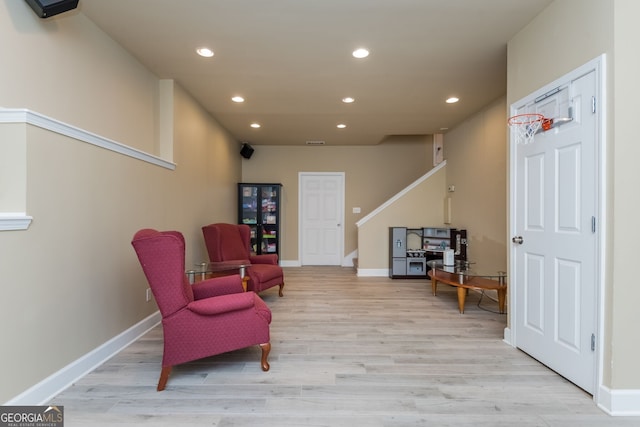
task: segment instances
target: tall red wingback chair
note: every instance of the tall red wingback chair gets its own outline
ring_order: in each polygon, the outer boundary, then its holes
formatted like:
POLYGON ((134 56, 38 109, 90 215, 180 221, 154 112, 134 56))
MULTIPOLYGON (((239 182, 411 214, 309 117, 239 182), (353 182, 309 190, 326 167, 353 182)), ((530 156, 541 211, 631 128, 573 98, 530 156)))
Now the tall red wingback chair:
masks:
POLYGON ((252 264, 247 270, 249 278, 247 289, 259 293, 274 286, 279 286, 279 296, 283 297, 284 277, 283 269, 278 264, 278 254, 270 254, 256 255, 251 253, 250 246, 250 227, 246 225, 216 223, 202 227, 203 235, 209 257, 211 262, 236 261, 252 264))
POLYGON ((132 243, 162 316, 164 343, 161 375, 157 387, 158 392, 164 389, 173 366, 195 360, 259 344, 262 350, 261 366, 264 371, 269 370, 268 357, 271 348, 269 325, 271 321, 271 310, 254 292, 243 292, 240 275, 213 278, 190 285, 185 274, 185 242, 181 233, 173 231, 160 232, 152 229, 142 229, 134 235, 132 243))

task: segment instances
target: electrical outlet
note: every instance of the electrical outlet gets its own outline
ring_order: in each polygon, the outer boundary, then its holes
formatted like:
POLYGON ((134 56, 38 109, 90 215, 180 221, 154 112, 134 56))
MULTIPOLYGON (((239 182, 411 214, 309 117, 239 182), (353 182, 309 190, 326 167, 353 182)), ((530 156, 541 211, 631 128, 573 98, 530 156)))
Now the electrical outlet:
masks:
POLYGON ((146 300, 147 302, 151 301, 152 297, 152 293, 150 288, 147 288, 146 291, 146 300))

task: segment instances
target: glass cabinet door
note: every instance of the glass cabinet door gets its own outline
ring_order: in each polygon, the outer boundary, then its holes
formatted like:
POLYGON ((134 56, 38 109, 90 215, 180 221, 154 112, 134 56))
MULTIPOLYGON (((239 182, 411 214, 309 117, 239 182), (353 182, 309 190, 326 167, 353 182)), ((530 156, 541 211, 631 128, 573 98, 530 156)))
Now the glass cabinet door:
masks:
POLYGON ((258 206, 258 186, 243 186, 241 189, 241 211, 240 215, 242 224, 254 225, 258 224, 259 213, 258 206))
POLYGON ((267 186, 262 188, 261 195, 262 224, 267 225, 276 225, 278 216, 278 198, 279 188, 277 187, 267 186))
POLYGON ((239 183, 238 186, 239 191, 238 220, 240 224, 245 224, 251 226, 251 248, 254 253, 259 254, 279 254, 280 223, 280 210, 281 184, 267 184, 239 183))
POLYGON ((257 232, 258 226, 254 225, 250 225, 250 244, 251 252, 256 254, 259 253, 258 248, 258 234, 257 232))
POLYGON ((279 186, 264 186, 261 190, 262 222, 261 247, 261 253, 278 253, 278 222, 279 214, 278 209, 279 203, 279 186))

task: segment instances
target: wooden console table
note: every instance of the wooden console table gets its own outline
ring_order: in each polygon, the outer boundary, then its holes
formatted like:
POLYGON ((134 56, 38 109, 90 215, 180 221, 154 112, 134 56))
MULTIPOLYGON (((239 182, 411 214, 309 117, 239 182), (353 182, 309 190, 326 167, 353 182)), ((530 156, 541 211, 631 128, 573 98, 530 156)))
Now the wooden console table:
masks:
POLYGON ((460 313, 464 313, 464 309, 466 296, 469 289, 479 290, 483 291, 488 290, 497 290, 499 310, 501 314, 505 312, 506 293, 507 289, 505 272, 497 272, 493 274, 485 274, 479 273, 471 269, 469 262, 457 262, 452 266, 445 266, 441 260, 431 260, 426 263, 432 269, 427 273, 431 279, 433 295, 436 295, 438 282, 457 287, 457 292, 458 304, 460 313))

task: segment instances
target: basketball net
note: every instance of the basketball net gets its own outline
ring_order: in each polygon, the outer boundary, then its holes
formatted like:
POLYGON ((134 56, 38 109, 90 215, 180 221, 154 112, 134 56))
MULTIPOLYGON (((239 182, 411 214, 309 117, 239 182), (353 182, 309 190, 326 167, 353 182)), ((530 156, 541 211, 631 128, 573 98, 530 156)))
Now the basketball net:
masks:
POLYGON ((528 144, 533 142, 535 135, 542 126, 545 119, 542 114, 532 113, 528 113, 526 114, 521 114, 513 116, 508 119, 508 124, 514 132, 516 143, 521 144, 528 144))

